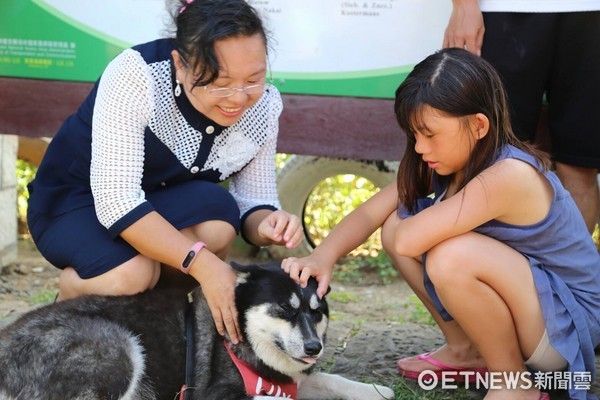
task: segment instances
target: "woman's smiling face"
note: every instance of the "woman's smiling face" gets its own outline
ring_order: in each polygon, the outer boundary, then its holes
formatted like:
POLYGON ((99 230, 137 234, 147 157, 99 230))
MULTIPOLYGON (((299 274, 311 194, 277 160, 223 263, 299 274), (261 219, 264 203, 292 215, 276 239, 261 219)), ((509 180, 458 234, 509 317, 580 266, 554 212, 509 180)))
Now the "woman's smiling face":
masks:
POLYGON ((177 72, 177 76, 191 104, 200 112, 221 126, 231 126, 240 120, 246 110, 255 104, 262 97, 262 92, 249 94, 242 90, 238 90, 228 97, 215 97, 210 93, 210 89, 225 88, 242 88, 259 84, 265 84, 267 71, 266 54, 266 49, 263 37, 258 34, 251 36, 240 36, 217 41, 214 48, 220 67, 219 75, 217 79, 207 86, 194 87, 193 85, 197 78, 194 73, 181 58, 177 51, 173 51, 173 56, 177 72))

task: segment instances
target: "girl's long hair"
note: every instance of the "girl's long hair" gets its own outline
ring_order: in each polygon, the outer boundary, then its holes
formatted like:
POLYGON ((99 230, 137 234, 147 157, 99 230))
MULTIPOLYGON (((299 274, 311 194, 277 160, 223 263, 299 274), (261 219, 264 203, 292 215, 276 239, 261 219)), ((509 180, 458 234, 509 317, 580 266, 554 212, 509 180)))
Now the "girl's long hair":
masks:
POLYGON ((409 211, 414 213, 417 199, 427 197, 433 190, 433 179, 448 180, 453 176, 439 176, 423 162, 422 158, 415 150, 415 127, 419 126, 423 115, 424 106, 427 105, 450 117, 457 117, 463 119, 465 132, 469 128, 466 117, 479 113, 484 114, 490 121, 489 133, 474 144, 472 154, 465 168, 463 178, 458 184, 457 191, 462 189, 467 183, 496 161, 499 155, 499 149, 506 145, 512 145, 533 155, 544 170, 550 168, 550 162, 546 155, 529 144, 520 141, 514 134, 511 126, 506 96, 501 79, 495 70, 487 61, 463 49, 457 48, 447 48, 439 51, 429 56, 417 65, 397 89, 395 100, 395 112, 400 128, 406 134, 407 142, 405 153, 400 164, 397 180, 399 200, 409 211))

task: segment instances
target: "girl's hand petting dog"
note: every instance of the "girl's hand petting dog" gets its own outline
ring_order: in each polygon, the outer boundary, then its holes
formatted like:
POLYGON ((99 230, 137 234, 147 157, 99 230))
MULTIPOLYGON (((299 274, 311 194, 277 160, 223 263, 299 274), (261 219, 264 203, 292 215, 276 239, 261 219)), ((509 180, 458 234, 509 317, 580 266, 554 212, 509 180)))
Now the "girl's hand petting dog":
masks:
POLYGON ((289 274, 291 278, 303 287, 306 287, 309 279, 312 276, 316 278, 318 282, 317 295, 321 298, 327 293, 332 275, 334 263, 326 261, 318 256, 316 249, 311 255, 301 258, 296 258, 292 257, 284 259, 281 264, 282 269, 289 274))

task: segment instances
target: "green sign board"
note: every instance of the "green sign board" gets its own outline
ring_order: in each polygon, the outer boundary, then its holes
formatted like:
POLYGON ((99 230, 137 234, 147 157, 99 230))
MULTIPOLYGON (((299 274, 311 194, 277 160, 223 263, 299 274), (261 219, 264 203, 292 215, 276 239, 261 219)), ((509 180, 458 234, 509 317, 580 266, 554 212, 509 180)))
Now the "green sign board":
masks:
MULTIPOLYGON (((339 0, 247 0, 260 11, 273 38, 270 53, 270 63, 275 83, 283 93, 391 98, 396 87, 416 63, 439 47, 450 11, 450 0, 372 0, 368 2, 339 0)), ((0 76, 92 82, 98 79, 108 62, 125 48, 161 37, 168 28, 169 14, 164 0, 1 0, 0 6, 0 76)))
POLYGON ((0 26, 3 27, 0 34, 0 76, 77 81, 94 81, 99 77, 109 60, 129 45, 125 42, 119 43, 106 35, 91 31, 77 21, 47 6, 44 2, 31 0, 5 0, 0 3, 0 26))

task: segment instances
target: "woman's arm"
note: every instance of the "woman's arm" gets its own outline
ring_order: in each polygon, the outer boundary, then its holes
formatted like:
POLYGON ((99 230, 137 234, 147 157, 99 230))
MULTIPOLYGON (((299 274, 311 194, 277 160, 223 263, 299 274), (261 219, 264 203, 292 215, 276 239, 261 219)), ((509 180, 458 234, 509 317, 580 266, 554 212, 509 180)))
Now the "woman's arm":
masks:
POLYGON ((283 245, 290 249, 297 247, 301 243, 304 234, 302 225, 299 217, 282 210, 278 210, 274 211, 266 209, 260 209, 251 213, 246 219, 242 228, 245 238, 252 243, 258 246, 264 246, 274 244, 283 245))
POLYGON ((137 51, 128 49, 115 58, 106 68, 100 80, 93 112, 90 175, 90 184, 94 199, 96 212, 100 223, 108 229, 132 210, 145 202, 144 195, 141 185, 144 169, 144 131, 148 124, 150 111, 153 106, 152 83, 147 66, 137 51))
POLYGON ((251 129, 250 136, 258 138, 255 144, 262 143, 255 157, 240 171, 232 175, 229 181, 229 190, 238 204, 243 217, 250 211, 267 206, 272 209, 280 209, 276 180, 276 165, 275 165, 278 131, 278 120, 283 106, 279 92, 274 88, 270 88, 263 95, 259 103, 255 104, 251 110, 247 110, 244 118, 249 118, 261 122, 256 122, 251 129), (265 115, 261 114, 263 107, 268 107, 265 115))
POLYGON ((258 137, 265 136, 265 141, 253 160, 240 171, 231 177, 229 184, 229 189, 239 206, 244 220, 242 231, 245 239, 258 246, 262 246, 274 244, 284 245, 288 248, 296 248, 300 243, 303 236, 303 231, 300 219, 294 215, 282 210, 278 197, 275 162, 279 122, 279 118, 283 106, 280 94, 275 87, 269 87, 258 104, 254 106, 253 114, 247 118, 258 118, 261 122, 255 129, 254 135, 258 137), (268 107, 263 121, 260 109, 268 107))
MULTIPOLYGON (((234 290, 237 277, 232 268, 204 247, 197 255, 193 261, 189 272, 201 285, 214 319, 218 332, 223 335, 227 332, 232 341, 237 342, 241 337, 241 332, 237 323, 237 314, 234 301, 234 290)), ((186 237, 156 212, 151 212, 132 224, 121 233, 122 237, 138 251, 145 256, 161 263, 178 269, 194 242, 186 237)))

